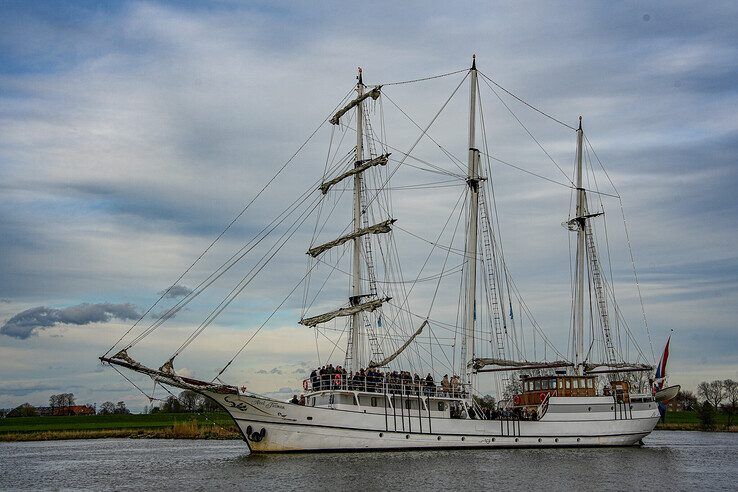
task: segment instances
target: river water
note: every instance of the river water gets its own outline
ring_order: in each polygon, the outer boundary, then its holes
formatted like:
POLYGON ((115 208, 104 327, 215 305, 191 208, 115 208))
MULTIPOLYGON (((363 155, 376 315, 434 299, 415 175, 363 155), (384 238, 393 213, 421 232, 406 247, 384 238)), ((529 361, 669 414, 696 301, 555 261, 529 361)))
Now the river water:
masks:
POLYGON ((493 489, 506 490, 632 490, 636 489, 677 490, 738 490, 738 434, 656 431, 646 439, 644 447, 622 448, 553 449, 523 449, 341 453, 273 455, 249 455, 244 443, 235 441, 153 440, 117 439, 0 443, 0 489, 179 490, 243 489, 292 490, 384 490, 388 489, 469 490, 493 489))

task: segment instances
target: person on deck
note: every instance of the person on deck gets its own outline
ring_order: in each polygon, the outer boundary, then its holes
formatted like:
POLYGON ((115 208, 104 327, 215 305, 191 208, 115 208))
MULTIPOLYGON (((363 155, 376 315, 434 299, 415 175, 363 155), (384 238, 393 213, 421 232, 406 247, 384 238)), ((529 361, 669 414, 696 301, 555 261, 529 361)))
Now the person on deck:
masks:
POLYGON ((435 387, 434 379, 430 373, 429 372, 425 379, 425 387, 424 392, 426 396, 432 396, 434 391, 435 387))
POLYGON ((297 395, 293 395, 292 399, 290 401, 291 404, 299 404, 299 399, 298 401, 297 395))
POLYGON ((451 379, 451 388, 452 396, 456 397, 457 396, 458 396, 460 384, 460 380, 458 376, 457 375, 453 375, 451 379))
POLYGON ((443 378, 441 382, 442 391, 444 395, 445 396, 449 396, 450 390, 450 383, 447 373, 443 378))
POLYGON ((310 376, 311 388, 314 390, 319 389, 319 380, 318 371, 314 369, 310 374, 310 376))

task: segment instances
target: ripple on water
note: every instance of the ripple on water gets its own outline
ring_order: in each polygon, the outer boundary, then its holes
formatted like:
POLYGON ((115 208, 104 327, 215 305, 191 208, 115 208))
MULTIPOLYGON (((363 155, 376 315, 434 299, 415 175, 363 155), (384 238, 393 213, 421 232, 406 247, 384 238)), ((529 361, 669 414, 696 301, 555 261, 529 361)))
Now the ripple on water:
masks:
POLYGON ((270 455, 249 455, 244 443, 237 441, 151 440, 114 439, 12 443, 0 443, 0 488, 42 489, 188 489, 237 488, 363 490, 405 489, 422 487, 453 490, 458 488, 613 490, 656 488, 676 490, 695 489, 735 490, 738 479, 738 434, 658 431, 646 438, 646 446, 627 448, 458 450, 270 455))

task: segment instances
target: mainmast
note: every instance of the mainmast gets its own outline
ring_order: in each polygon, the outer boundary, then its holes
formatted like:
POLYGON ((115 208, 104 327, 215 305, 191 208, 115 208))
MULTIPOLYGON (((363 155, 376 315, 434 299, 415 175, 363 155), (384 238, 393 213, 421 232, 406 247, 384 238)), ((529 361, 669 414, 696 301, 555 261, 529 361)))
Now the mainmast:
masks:
MULTIPOLYGON (((354 174, 353 205, 353 229, 356 236, 353 240, 352 281, 352 290, 351 305, 357 305, 361 299, 361 252, 362 238, 358 235, 362 227, 361 219, 362 207, 362 172, 354 174)), ((357 371, 364 367, 363 354, 360 332, 362 325, 362 312, 358 311, 352 315, 349 340, 351 352, 351 363, 348 370, 357 371)), ((362 78, 362 71, 359 67, 357 88, 358 102, 356 106, 356 130, 357 136, 355 154, 355 166, 359 166, 363 158, 363 104, 364 86, 362 78)))
POLYGON ((476 61, 474 55, 472 66, 470 70, 470 97, 468 155, 468 172, 467 181, 469 188, 469 224, 466 242, 467 274, 466 310, 465 317, 465 337, 464 352, 462 356, 462 361, 466 366, 463 372, 464 383, 471 385, 469 393, 471 399, 471 390, 474 386, 475 372, 472 365, 475 355, 475 342, 476 294, 478 218, 479 200, 479 167, 480 157, 479 150, 475 148, 475 135, 477 76, 476 61))
POLYGON ((586 250, 586 199, 582 181, 582 154, 583 140, 582 117, 579 117, 579 127, 577 131, 576 164, 576 176, 577 198, 575 216, 577 228, 576 275, 574 326, 575 360, 576 371, 581 374, 585 360, 584 347, 584 293, 586 250))

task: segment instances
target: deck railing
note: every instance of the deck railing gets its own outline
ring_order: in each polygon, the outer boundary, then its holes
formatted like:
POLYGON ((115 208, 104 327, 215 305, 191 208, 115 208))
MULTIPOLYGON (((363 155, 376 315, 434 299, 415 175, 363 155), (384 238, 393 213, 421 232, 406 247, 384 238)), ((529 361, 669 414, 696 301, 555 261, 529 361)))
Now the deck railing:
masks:
POLYGON ((356 391, 370 393, 375 393, 437 397, 467 398, 468 394, 468 385, 460 384, 453 386, 455 387, 432 384, 422 380, 418 382, 405 380, 396 380, 389 378, 368 376, 356 378, 350 378, 345 375, 336 374, 332 375, 324 375, 303 380, 303 388, 307 391, 329 391, 333 390, 356 391))

